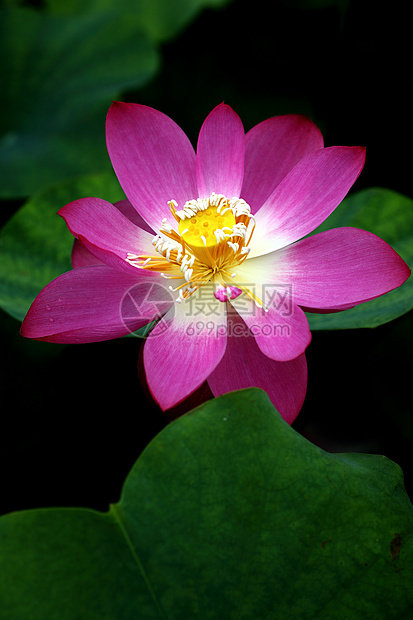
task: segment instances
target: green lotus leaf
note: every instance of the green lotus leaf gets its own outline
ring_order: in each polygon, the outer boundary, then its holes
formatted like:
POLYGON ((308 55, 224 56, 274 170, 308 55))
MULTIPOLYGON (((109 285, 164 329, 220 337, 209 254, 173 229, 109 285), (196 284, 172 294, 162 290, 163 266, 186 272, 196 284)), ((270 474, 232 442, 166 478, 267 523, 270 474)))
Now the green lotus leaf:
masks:
POLYGON ((9 514, 0 518, 0 594, 3 616, 9 620, 74 620, 190 619, 311 618, 327 619, 408 618, 412 608, 413 550, 413 508, 405 492, 400 467, 383 457, 357 454, 329 454, 311 444, 282 420, 263 391, 251 389, 235 392, 210 401, 167 426, 145 449, 127 478, 120 500, 106 514, 87 509, 39 509, 9 514))

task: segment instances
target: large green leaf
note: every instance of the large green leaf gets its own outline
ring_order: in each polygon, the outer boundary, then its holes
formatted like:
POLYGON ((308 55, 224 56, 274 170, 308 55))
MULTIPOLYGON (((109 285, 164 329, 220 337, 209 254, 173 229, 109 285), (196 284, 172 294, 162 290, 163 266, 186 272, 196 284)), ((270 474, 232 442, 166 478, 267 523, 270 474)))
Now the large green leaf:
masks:
POLYGON ((112 100, 119 97, 120 92, 141 86, 153 77, 159 66, 158 44, 174 35, 204 6, 222 4, 229 0, 182 0, 172 3, 168 0, 149 2, 145 0, 96 0, 92 3, 72 1, 50 0, 47 10, 37 11, 31 8, 16 8, 10 5, 0 11, 0 77, 3 85, 0 120, 0 197, 24 197, 59 180, 108 168, 109 162, 106 151, 103 131, 106 114, 112 100))
MULTIPOLYGON (((374 233, 386 241, 397 251, 410 267, 413 265, 413 200, 401 194, 388 189, 380 188, 371 188, 353 194, 347 198, 314 233, 333 228, 347 226, 364 229, 374 233)), ((390 321, 407 312, 413 308, 413 277, 397 289, 381 297, 357 306, 347 311, 331 314, 307 314, 311 329, 333 329, 366 328, 375 327, 390 321)))
POLYGON ((198 619, 319 619, 409 618, 413 603, 413 531, 413 509, 404 490, 401 469, 383 456, 328 454, 304 439, 282 420, 263 391, 252 389, 233 393, 207 403, 166 427, 149 445, 128 475, 120 501, 105 514, 85 509, 43 509, 10 514, 0 518, 0 597, 3 616, 10 620, 74 620, 198 619))
POLYGON ((73 242, 73 236, 68 232, 65 222, 57 215, 57 211, 67 203, 85 196, 99 196, 113 202, 125 198, 114 174, 108 173, 83 177, 53 186, 47 190, 32 197, 6 224, 0 232, 0 306, 12 316, 19 320, 23 319, 31 303, 43 287, 60 274, 71 269, 70 259, 73 242))

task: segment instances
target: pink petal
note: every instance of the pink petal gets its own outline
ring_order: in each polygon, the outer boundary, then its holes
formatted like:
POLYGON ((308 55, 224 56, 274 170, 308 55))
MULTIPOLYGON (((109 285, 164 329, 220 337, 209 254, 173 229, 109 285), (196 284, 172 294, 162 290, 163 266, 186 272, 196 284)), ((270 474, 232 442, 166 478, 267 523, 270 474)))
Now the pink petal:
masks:
POLYGON ((136 226, 112 204, 98 198, 85 198, 73 202, 60 209, 59 214, 64 218, 69 229, 76 238, 80 239, 82 243, 92 254, 105 263, 116 268, 132 272, 136 271, 136 267, 132 267, 125 259, 129 253, 137 255, 141 254, 154 253, 152 242, 153 236, 136 226))
MULTIPOLYGON (((142 271, 137 272, 138 278, 104 265, 78 268, 63 274, 54 280, 41 291, 32 304, 21 327, 21 332, 24 337, 58 343, 74 343, 93 342, 111 339, 123 336, 147 324, 154 316, 159 308, 159 302, 163 287, 157 284, 158 278, 149 276, 142 271)), ((166 298, 163 310, 166 312, 172 301, 166 298)))
POLYGON ((301 159, 277 187, 255 216, 257 224, 251 246, 251 257, 267 253, 285 246, 310 233, 325 220, 344 198, 362 170, 365 158, 365 149, 360 147, 329 147, 309 154, 301 159))
POLYGON ((313 151, 321 149, 324 145, 321 133, 314 123, 306 117, 301 115, 291 114, 268 119, 253 127, 246 135, 245 168, 241 197, 250 205, 252 213, 256 213, 282 180, 302 157, 313 151))
MULTIPOLYGON (((277 308, 277 302, 271 295, 267 295, 269 307, 267 312, 251 303, 246 306, 245 299, 238 298, 230 302, 240 315, 254 337, 262 353, 273 360, 284 362, 294 359, 303 354, 311 339, 311 334, 306 316, 301 308, 291 303, 288 311, 277 308)), ((263 293, 257 292, 258 296, 262 299, 263 293)))
POLYGON ((171 408, 195 390, 203 383, 219 362, 224 354, 226 343, 226 327, 225 304, 215 304, 220 315, 211 315, 200 312, 194 315, 187 303, 177 304, 152 331, 145 342, 143 357, 148 386, 154 398, 163 410, 171 408))
MULTIPOLYGON (((73 268, 76 268, 89 265, 105 264, 93 254, 77 239, 75 239, 72 250, 71 260, 73 268)), ((132 222, 138 227, 152 235, 156 235, 154 232, 137 212, 128 200, 126 199, 116 202, 113 206, 115 207, 132 222)))
POLYGON ((86 248, 80 240, 75 239, 73 244, 71 256, 71 263, 73 268, 78 268, 87 266, 98 265, 104 265, 105 263, 99 259, 86 248))
POLYGON ((137 104, 114 102, 108 113, 106 127, 107 148, 115 171, 123 190, 132 204, 153 230, 158 231, 164 217, 172 224, 177 224, 170 212, 167 202, 174 198, 181 209, 187 200, 197 198, 197 189, 195 167, 195 152, 188 138, 175 122, 164 114, 149 107, 137 104))
POLYGON ((294 302, 308 309, 342 310, 384 294, 402 284, 410 276, 410 269, 400 256, 384 241, 372 233, 360 229, 343 227, 326 231, 309 237, 271 254, 248 261, 246 267, 260 273, 265 282, 291 283, 294 302))
POLYGON ((304 354, 289 362, 277 362, 263 355, 251 334, 247 330, 245 325, 237 313, 233 312, 228 319, 228 339, 225 354, 220 362, 208 378, 208 383, 214 395, 218 396, 234 390, 251 387, 261 388, 266 391, 272 402, 286 422, 291 424, 298 414, 304 401, 307 384, 307 368, 306 359, 304 354))
POLYGON ((153 230, 141 216, 127 199, 114 203, 114 206, 134 224, 151 235, 153 236, 158 233, 153 230))
POLYGON ((240 196, 243 178, 244 168, 245 137, 242 123, 239 117, 228 105, 220 104, 208 115, 201 128, 198 140, 196 167, 199 197, 209 197, 212 192, 223 194, 229 198, 240 196))

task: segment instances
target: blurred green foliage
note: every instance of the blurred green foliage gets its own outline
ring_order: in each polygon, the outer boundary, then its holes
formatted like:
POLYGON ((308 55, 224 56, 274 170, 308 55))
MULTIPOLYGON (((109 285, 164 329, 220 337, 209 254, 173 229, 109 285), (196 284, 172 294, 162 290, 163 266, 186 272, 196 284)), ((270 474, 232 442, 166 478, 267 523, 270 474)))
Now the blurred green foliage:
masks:
POLYGON ((74 239, 68 230, 65 223, 56 213, 59 208, 72 201, 84 196, 100 196, 112 202, 120 201, 124 196, 116 177, 112 171, 94 175, 83 176, 51 186, 46 190, 37 193, 8 221, 0 232, 0 306, 19 321, 23 319, 31 303, 42 288, 59 275, 71 269, 70 257, 74 239))
POLYGON ((205 6, 220 6, 229 0, 156 0, 131 0, 82 2, 74 0, 50 0, 39 10, 12 2, 0 10, 0 81, 8 87, 2 89, 0 121, 0 198, 27 196, 51 183, 79 174, 109 169, 110 165, 105 148, 104 129, 105 115, 112 99, 118 98, 121 91, 140 87, 156 74, 160 65, 159 44, 175 36, 205 6))

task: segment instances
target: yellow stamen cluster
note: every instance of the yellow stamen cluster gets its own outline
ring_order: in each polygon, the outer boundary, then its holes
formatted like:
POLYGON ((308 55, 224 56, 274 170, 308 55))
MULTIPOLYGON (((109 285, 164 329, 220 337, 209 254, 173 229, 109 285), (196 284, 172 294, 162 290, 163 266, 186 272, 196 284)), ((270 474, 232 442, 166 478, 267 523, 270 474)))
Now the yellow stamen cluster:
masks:
POLYGON ((240 198, 227 199, 224 195, 212 193, 210 197, 188 201, 180 211, 177 204, 173 199, 168 203, 172 214, 178 224, 178 232, 171 227, 164 218, 160 230, 162 234, 154 237, 153 244, 158 256, 128 254, 126 260, 134 266, 148 270, 160 272, 163 277, 170 279, 184 279, 185 281, 173 290, 178 291, 177 301, 184 301, 197 289, 211 281, 215 284, 227 287, 231 285, 238 286, 262 308, 262 302, 253 293, 236 281, 237 269, 247 257, 255 223, 248 204, 240 198))
POLYGON ((217 244, 228 231, 232 233, 232 229, 235 224, 235 218, 229 206, 224 212, 217 211, 217 207, 209 207, 207 210, 199 211, 190 218, 186 219, 181 219, 179 223, 179 233, 187 245, 199 248, 205 247, 212 248, 217 244))

